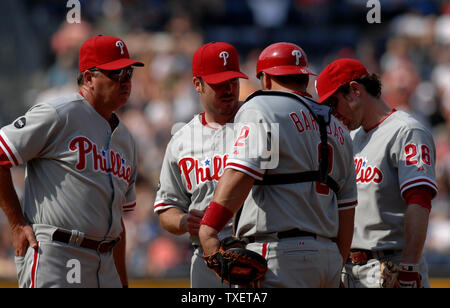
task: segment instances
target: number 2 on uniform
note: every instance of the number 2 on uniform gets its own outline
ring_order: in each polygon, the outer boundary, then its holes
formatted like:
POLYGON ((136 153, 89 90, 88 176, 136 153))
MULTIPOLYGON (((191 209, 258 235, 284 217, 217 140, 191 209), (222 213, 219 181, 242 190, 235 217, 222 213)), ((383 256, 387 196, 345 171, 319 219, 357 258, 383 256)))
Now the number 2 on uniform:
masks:
POLYGON ((246 139, 248 137, 250 128, 247 126, 243 126, 241 130, 240 135, 234 145, 236 147, 240 146, 244 146, 244 143, 241 142, 241 140, 246 139))
POLYGON ((418 152, 418 146, 415 144, 407 144, 405 147, 406 160, 406 164, 407 166, 411 165, 415 165, 419 163, 419 160, 428 165, 431 165, 430 148, 426 145, 424 145, 420 146, 420 150, 418 152))

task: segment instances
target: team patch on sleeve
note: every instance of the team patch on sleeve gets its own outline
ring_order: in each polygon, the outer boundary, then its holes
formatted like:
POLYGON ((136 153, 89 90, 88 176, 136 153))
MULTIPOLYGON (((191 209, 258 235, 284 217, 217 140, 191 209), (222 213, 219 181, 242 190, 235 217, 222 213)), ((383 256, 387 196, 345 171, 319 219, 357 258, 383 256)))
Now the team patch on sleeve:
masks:
POLYGON ((13 125, 17 128, 20 129, 24 127, 25 127, 26 123, 26 119, 25 117, 21 117, 19 118, 15 121, 14 121, 13 125))

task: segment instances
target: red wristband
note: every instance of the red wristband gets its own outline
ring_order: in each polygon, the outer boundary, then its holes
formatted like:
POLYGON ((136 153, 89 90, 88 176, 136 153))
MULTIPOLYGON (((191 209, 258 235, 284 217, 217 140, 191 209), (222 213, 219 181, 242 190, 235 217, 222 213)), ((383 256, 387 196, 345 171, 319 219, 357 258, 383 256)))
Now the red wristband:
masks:
POLYGON ((231 218, 232 218, 234 214, 231 210, 220 204, 216 202, 211 201, 206 210, 202 220, 200 223, 211 227, 220 232, 231 218))

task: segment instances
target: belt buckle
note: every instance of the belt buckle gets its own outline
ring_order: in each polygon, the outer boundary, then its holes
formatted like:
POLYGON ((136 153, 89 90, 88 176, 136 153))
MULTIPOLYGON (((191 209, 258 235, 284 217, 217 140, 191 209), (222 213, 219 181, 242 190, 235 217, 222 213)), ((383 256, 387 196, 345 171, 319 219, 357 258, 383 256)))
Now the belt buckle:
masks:
POLYGON ((115 246, 117 242, 113 240, 114 241, 108 241, 104 240, 99 243, 96 250, 99 253, 105 253, 109 251, 115 246), (104 251, 102 251, 102 247, 106 246, 107 245, 110 247, 104 251))

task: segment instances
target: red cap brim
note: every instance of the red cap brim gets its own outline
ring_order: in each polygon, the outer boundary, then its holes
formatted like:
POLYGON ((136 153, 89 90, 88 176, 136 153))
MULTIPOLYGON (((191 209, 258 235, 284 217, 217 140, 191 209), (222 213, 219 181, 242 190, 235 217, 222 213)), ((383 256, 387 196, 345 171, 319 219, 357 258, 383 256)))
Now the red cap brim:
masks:
POLYGON ((355 59, 347 58, 343 58, 335 61, 328 65, 320 74, 316 80, 316 90, 319 96, 318 103, 321 103, 327 100, 331 96, 343 85, 351 81, 362 77, 370 75, 364 66, 361 62, 355 59))
POLYGON ((338 90, 340 86, 338 86, 338 87, 328 92, 317 100, 318 103, 323 103, 325 101, 331 96, 338 90))
POLYGON ((141 62, 126 58, 122 58, 111 62, 96 66, 98 68, 104 70, 116 70, 124 68, 130 66, 136 66, 141 67, 145 65, 141 62))
POLYGON ((248 79, 248 76, 238 71, 223 71, 225 72, 221 72, 213 74, 202 76, 200 77, 206 82, 210 84, 216 84, 236 78, 241 78, 248 79))

